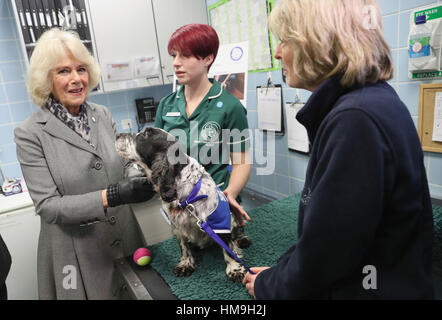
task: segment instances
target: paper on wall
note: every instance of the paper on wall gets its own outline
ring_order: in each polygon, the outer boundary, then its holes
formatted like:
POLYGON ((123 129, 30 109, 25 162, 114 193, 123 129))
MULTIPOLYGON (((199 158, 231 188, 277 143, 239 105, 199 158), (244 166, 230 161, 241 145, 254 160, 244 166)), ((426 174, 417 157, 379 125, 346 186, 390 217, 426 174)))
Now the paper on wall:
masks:
POLYGON ((211 78, 215 78, 222 86, 224 90, 225 90, 234 96, 246 107, 248 72, 248 60, 249 46, 248 42, 241 42, 239 43, 234 43, 225 45, 221 45, 218 51, 217 57, 210 69, 209 76, 211 78))
POLYGON ((127 60, 129 61, 111 61, 106 63, 104 69, 106 73, 104 79, 106 81, 113 81, 130 80, 133 78, 132 75, 132 65, 131 61, 127 60))
POLYGON ((288 134, 288 148, 291 149, 302 152, 307 153, 309 152, 309 141, 307 131, 305 127, 297 121, 296 116, 298 112, 305 104, 286 103, 287 130, 288 134))
POLYGON ((226 44, 238 42, 249 41, 248 67, 250 71, 270 69, 274 68, 271 50, 271 46, 267 21, 268 21, 268 0, 229 0, 214 6, 209 11, 211 24, 217 32, 220 40, 220 44, 226 44))
POLYGON ((135 77, 138 78, 145 78, 159 76, 160 74, 160 64, 159 59, 153 56, 146 56, 142 57, 139 57, 135 59, 134 65, 135 77))
POLYGON ((258 128, 262 130, 266 130, 271 131, 278 132, 282 131, 282 126, 281 122, 282 114, 281 116, 282 87, 262 87, 257 89, 257 101, 258 123, 258 128))
POLYGON ((436 94, 435 103, 434 118, 433 131, 432 141, 442 142, 442 92, 437 92, 436 94))

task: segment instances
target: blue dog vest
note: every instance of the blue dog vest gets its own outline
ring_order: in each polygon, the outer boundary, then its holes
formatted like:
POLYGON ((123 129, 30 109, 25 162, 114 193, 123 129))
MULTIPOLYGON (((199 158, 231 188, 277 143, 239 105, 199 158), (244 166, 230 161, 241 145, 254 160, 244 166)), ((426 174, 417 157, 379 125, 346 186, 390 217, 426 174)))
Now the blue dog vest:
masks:
MULTIPOLYGON (((218 202, 216 209, 207 217, 207 220, 202 222, 198 219, 197 223, 200 228, 224 249, 237 261, 243 265, 250 274, 255 274, 224 242, 216 233, 230 233, 231 221, 231 217, 230 206, 227 199, 222 191, 217 186, 218 202)), ((200 189, 202 181, 202 176, 187 198, 178 205, 179 208, 184 209, 189 205, 197 201, 208 197, 208 195, 197 195, 200 189)), ((170 225, 170 220, 166 212, 162 208, 161 211, 170 225)))
MULTIPOLYGON (((215 233, 231 233, 231 217, 230 206, 226 197, 222 191, 217 186, 218 201, 217 206, 208 216, 205 222, 212 228, 215 233)), ((184 209, 189 205, 197 201, 209 197, 206 195, 197 195, 200 189, 202 181, 202 176, 187 198, 178 205, 179 208, 184 209)), ((168 223, 170 224, 170 219, 165 211, 161 210, 162 213, 168 223)))
POLYGON ((206 223, 212 228, 215 233, 230 233, 231 227, 231 216, 230 207, 227 199, 223 192, 217 187, 218 199, 218 204, 214 211, 207 217, 206 223))

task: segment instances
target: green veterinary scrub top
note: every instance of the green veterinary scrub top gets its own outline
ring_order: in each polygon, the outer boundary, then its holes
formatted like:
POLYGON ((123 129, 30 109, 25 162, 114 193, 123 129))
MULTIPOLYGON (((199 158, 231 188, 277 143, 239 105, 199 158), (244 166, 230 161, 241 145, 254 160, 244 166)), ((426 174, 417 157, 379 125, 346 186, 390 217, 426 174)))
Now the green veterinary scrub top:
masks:
POLYGON ((238 99, 223 89, 219 83, 214 80, 210 80, 213 84, 208 93, 188 119, 186 112, 186 100, 184 94, 184 85, 177 91, 162 99, 158 107, 155 120, 155 127, 161 128, 175 136, 188 155, 198 160, 212 177, 222 191, 228 186, 230 175, 228 168, 230 161, 230 152, 242 152, 248 150, 250 146, 250 137, 247 119, 247 111, 238 99))

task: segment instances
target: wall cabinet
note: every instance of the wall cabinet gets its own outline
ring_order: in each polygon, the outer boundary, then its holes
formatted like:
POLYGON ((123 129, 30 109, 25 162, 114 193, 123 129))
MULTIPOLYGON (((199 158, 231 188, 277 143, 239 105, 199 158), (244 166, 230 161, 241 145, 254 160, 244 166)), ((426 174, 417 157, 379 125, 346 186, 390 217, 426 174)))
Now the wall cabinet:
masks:
POLYGON ((24 55, 27 59, 27 64, 38 37, 47 29, 56 26, 67 29, 72 29, 80 34, 82 40, 98 61, 102 69, 102 77, 99 92, 111 92, 126 89, 168 84, 173 82, 173 73, 172 60, 167 51, 167 43, 172 33, 181 26, 190 23, 208 23, 207 7, 205 0, 72 0, 11 0, 24 55))
POLYGON ((172 60, 168 53, 167 47, 170 36, 180 27, 187 24, 194 23, 208 24, 208 20, 206 2, 205 0, 152 0, 153 7, 155 15, 155 21, 158 38, 158 42, 161 61, 164 85, 165 84, 173 83, 174 73, 173 71, 172 60))
POLYGON ((53 27, 58 27, 76 31, 87 48, 93 53, 95 52, 92 46, 91 35, 89 24, 89 19, 86 11, 85 0, 11 0, 19 36, 26 62, 28 63, 34 49, 37 41, 44 32, 53 27))
POLYGON ((120 90, 130 88, 143 87, 151 85, 158 85, 162 84, 161 73, 146 75, 145 77, 139 78, 134 75, 135 59, 143 57, 152 57, 152 62, 159 61, 159 57, 152 6, 149 0, 132 0, 128 1, 116 0, 93 0, 88 1, 91 19, 91 23, 95 39, 98 59, 102 69, 102 74, 103 88, 105 92, 120 90))

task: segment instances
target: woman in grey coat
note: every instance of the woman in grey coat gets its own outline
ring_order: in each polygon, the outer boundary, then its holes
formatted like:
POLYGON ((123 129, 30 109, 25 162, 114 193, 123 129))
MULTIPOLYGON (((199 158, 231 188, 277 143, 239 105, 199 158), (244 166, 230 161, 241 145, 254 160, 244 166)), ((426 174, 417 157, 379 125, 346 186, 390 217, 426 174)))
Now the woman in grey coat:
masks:
POLYGON ((41 229, 38 247, 38 283, 40 299, 117 299, 121 287, 116 278, 113 260, 132 254, 136 249, 145 245, 145 241, 131 208, 125 204, 145 201, 152 197, 153 192, 145 177, 131 177, 124 179, 124 162, 117 154, 114 146, 116 127, 107 108, 86 101, 89 91, 97 85, 100 77, 100 68, 75 33, 52 29, 41 36, 31 57, 28 76, 28 89, 33 101, 42 108, 23 122, 15 130, 15 139, 18 159, 37 213, 41 218, 41 229))

